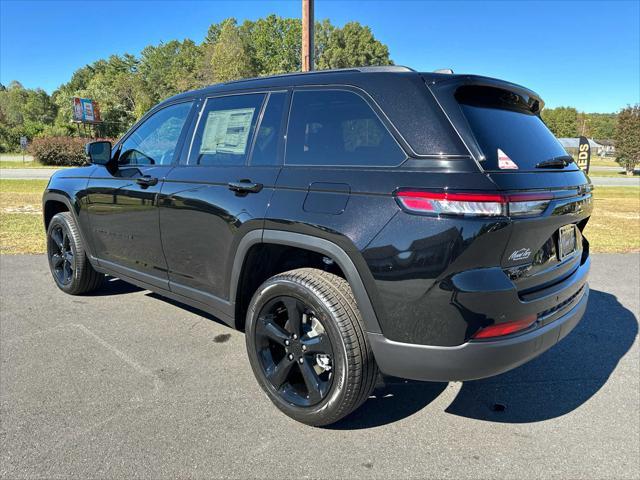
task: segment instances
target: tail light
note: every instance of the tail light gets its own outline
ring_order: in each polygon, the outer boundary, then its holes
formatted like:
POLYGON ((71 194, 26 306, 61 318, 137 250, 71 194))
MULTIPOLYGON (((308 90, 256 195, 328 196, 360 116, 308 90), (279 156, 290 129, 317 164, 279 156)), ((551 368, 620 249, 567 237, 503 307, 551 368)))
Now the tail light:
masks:
POLYGON ((553 196, 552 192, 536 193, 519 193, 513 194, 464 192, 434 192, 410 190, 398 190, 395 195, 400 205, 407 211, 421 214, 440 215, 487 216, 509 216, 516 217, 541 215, 545 210, 553 196))
POLYGON ((475 339, 484 339, 498 337, 515 333, 529 328, 537 319, 537 315, 533 314, 519 320, 500 323, 485 327, 478 331, 473 337, 475 339))

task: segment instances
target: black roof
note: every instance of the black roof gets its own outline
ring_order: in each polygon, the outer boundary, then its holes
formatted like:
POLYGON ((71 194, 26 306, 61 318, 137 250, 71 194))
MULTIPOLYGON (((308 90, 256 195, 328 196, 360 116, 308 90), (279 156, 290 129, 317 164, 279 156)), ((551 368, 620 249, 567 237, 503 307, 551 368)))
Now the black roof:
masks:
POLYGON ((359 84, 366 77, 379 74, 413 76, 422 76, 427 81, 453 77, 449 74, 418 72, 406 66, 393 65, 389 66, 371 66, 352 68, 317 70, 306 72, 297 72, 238 80, 216 84, 176 95, 165 100, 166 102, 192 96, 214 94, 218 92, 262 88, 287 87, 303 85, 329 84, 333 83, 340 84, 359 84))
POLYGON ((282 89, 298 86, 340 85, 358 88, 365 92, 380 109, 379 114, 387 118, 397 130, 400 140, 415 156, 469 156, 468 151, 451 125, 434 95, 429 95, 424 83, 431 87, 434 94, 439 90, 455 89, 462 85, 468 84, 492 86, 517 91, 540 99, 535 93, 523 87, 499 80, 474 75, 433 72, 419 72, 405 66, 378 66, 294 73, 247 79, 218 84, 174 96, 154 107, 150 113, 170 102, 199 97, 213 96, 217 94, 265 89, 282 89))
POLYGON ((430 84, 434 84, 446 81, 479 80, 512 87, 540 99, 536 93, 522 86, 494 78, 467 74, 441 73, 444 71, 428 72, 419 72, 408 67, 397 65, 389 66, 371 66, 352 68, 321 70, 306 72, 298 72, 260 77, 232 81, 213 85, 176 95, 167 99, 163 103, 193 96, 202 95, 206 96, 220 92, 264 88, 282 88, 306 85, 340 84, 359 85, 369 83, 367 80, 373 77, 420 77, 430 84))

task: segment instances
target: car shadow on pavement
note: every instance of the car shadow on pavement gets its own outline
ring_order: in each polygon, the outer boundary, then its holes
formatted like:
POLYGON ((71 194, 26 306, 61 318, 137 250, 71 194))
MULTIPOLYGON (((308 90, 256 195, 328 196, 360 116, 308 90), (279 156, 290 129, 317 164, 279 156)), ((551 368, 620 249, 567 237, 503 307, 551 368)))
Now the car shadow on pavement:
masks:
POLYGON ((372 394, 364 404, 350 415, 336 423, 329 425, 323 428, 337 430, 353 430, 370 428, 392 423, 412 415, 425 407, 437 398, 447 387, 447 382, 419 382, 384 376, 386 377, 381 377, 372 394))
POLYGON ((84 294, 84 296, 96 297, 103 296, 111 296, 132 293, 142 291, 143 289, 132 284, 126 282, 118 278, 106 276, 102 286, 97 290, 84 294))
POLYGON ((194 314, 230 329, 231 332, 236 330, 232 328, 223 321, 211 314, 205 311, 189 305, 183 303, 179 301, 168 298, 154 292, 147 292, 146 295, 150 297, 166 303, 170 304, 179 308, 190 312, 194 314))
POLYGON ((629 350, 638 334, 638 320, 632 312, 619 303, 615 295, 592 289, 587 310, 582 320, 568 336, 540 357, 512 371, 492 378, 464 383, 454 402, 447 409, 448 413, 465 417, 496 422, 523 423, 542 421, 565 415, 582 405, 603 387, 621 359, 629 350))
MULTIPOLYGON (((564 415, 574 410, 591 398, 605 384, 620 360, 630 349, 638 333, 638 320, 632 312, 619 303, 615 296, 601 291, 592 290, 585 316, 573 331, 563 340, 539 357, 516 369, 498 376, 482 380, 464 382, 455 399, 445 411, 449 414, 486 421, 510 423, 525 423, 543 421, 564 415)), ((447 387, 446 383, 415 382, 395 380, 376 387, 372 397, 362 407, 340 422, 329 427, 343 430, 368 428, 387 424, 409 416, 431 403, 447 387)))
MULTIPOLYGON (((456 397, 446 410, 449 414, 486 421, 510 423, 526 423, 547 420, 567 414, 586 402, 605 384, 620 360, 629 350, 638 334, 638 320, 632 312, 619 303, 615 295, 591 289, 587 311, 583 319, 566 338, 536 359, 512 371, 487 379, 464 382, 456 397)), ((392 423, 416 413, 434 401, 450 384, 439 382, 419 382, 381 376, 373 393, 362 406, 346 418, 326 428, 340 430, 365 429, 392 423)), ((102 288, 91 295, 116 295, 142 291, 137 287, 109 277, 102 288)), ((150 292, 148 295, 192 312, 225 326, 224 322, 202 311, 150 292)))

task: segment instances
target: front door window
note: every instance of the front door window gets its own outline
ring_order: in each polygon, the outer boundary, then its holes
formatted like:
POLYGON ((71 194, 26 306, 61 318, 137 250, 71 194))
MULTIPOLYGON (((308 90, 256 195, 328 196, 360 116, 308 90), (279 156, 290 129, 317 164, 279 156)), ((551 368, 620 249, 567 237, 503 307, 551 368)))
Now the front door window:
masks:
POLYGON ((172 163, 179 137, 192 105, 190 101, 169 106, 160 110, 152 115, 133 132, 123 143, 118 163, 122 165, 132 166, 136 165, 153 166, 168 165, 172 163))

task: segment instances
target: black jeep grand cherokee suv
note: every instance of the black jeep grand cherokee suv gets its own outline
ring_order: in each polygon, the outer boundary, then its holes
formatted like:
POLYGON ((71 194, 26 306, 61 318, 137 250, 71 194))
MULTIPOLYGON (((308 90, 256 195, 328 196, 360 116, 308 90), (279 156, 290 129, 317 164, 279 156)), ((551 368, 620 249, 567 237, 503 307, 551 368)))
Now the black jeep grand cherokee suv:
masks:
POLYGON ((248 356, 258 382, 278 408, 296 420, 321 426, 339 420, 362 404, 371 393, 378 372, 411 379, 440 381, 478 379, 507 371, 544 352, 571 331, 583 315, 587 302, 588 243, 581 234, 592 211, 591 185, 540 119, 542 101, 534 92, 512 83, 476 76, 416 72, 404 67, 374 67, 278 76, 222 84, 172 97, 152 109, 114 146, 102 141, 87 145, 92 166, 61 171, 52 177, 43 198, 50 267, 57 286, 70 295, 95 290, 107 273, 212 314, 231 326, 245 331, 248 356))

